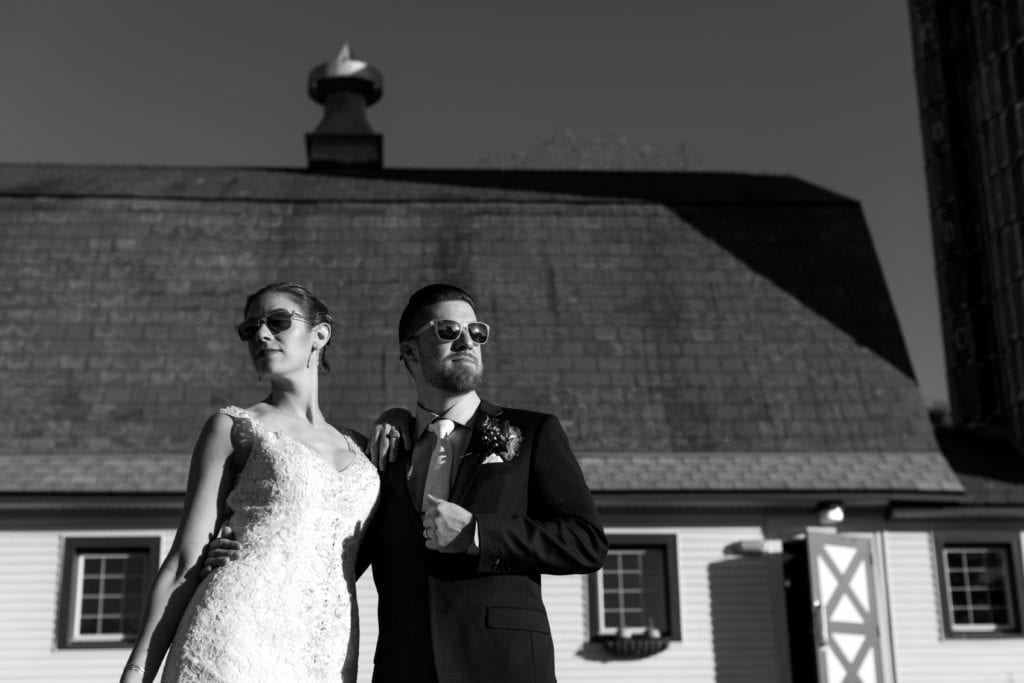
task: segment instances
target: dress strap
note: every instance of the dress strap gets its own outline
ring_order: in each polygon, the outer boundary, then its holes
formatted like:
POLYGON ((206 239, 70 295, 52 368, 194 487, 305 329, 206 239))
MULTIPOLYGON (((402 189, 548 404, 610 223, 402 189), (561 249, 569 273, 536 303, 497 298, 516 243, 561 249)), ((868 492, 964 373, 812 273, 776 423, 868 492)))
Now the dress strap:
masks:
POLYGON ((231 436, 232 444, 237 448, 246 452, 250 451, 254 440, 254 436, 258 423, 252 415, 245 410, 237 406, 232 405, 219 409, 218 413, 227 415, 233 419, 233 425, 231 431, 231 436))
POLYGON ((234 405, 230 405, 219 409, 217 413, 225 414, 233 418, 246 420, 250 422, 253 421, 253 417, 248 412, 242 408, 234 405))

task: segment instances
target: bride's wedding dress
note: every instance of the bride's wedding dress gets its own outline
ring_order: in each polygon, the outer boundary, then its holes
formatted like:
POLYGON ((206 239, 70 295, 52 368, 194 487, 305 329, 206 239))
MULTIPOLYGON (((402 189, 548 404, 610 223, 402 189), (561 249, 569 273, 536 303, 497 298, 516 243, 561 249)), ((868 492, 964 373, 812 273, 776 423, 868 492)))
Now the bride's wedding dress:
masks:
POLYGON ((358 543, 379 492, 379 474, 350 435, 345 435, 357 457, 344 470, 336 470, 304 443, 269 428, 242 409, 233 406, 220 410, 233 419, 232 438, 236 443, 251 444, 250 454, 226 502, 232 513, 228 522, 242 546, 241 558, 209 574, 198 587, 183 616, 165 662, 163 681, 355 681, 358 652, 358 619, 355 594, 355 566, 358 543))

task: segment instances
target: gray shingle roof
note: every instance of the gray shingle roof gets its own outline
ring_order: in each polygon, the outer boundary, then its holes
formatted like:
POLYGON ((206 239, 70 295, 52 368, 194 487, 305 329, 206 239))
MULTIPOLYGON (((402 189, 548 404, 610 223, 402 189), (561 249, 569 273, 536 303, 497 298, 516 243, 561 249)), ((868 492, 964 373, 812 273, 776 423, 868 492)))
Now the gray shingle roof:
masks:
MULTIPOLYGON (((939 456, 859 207, 852 201, 792 178, 708 173, 540 173, 401 171, 351 177, 269 169, 189 169, 0 165, 0 365, 7 408, 0 424, 0 453, 38 457, 67 453, 126 458, 160 468, 147 454, 188 453, 204 419, 219 406, 254 403, 264 395, 233 332, 245 295, 267 282, 292 279, 309 285, 328 302, 339 321, 329 355, 337 369, 321 383, 321 402, 328 419, 363 430, 383 407, 412 402, 412 388, 397 360, 394 327, 409 292, 428 282, 447 279, 469 288, 496 333, 485 352, 489 375, 482 393, 495 402, 557 413, 578 452, 663 454, 685 469, 711 461, 706 487, 727 479, 726 459, 685 454, 770 454, 757 461, 783 478, 819 477, 821 486, 840 478, 845 453, 876 454, 890 464, 855 482, 864 488, 894 486, 891 467, 911 463, 939 488, 948 485, 948 467, 939 456), (804 454, 792 469, 782 454, 804 454)), ((599 462, 591 466, 602 481, 619 482, 621 475, 599 462)))
POLYGON ((637 454, 627 457, 583 458, 582 463, 593 488, 600 491, 693 492, 868 492, 961 493, 963 489, 954 472, 931 452, 912 453, 858 452, 781 453, 777 452, 706 452, 675 454, 637 454))
MULTIPOLYGON (((955 475, 930 453, 865 453, 715 453, 583 455, 580 460, 590 487, 596 492, 725 492, 857 492, 894 491, 914 493, 959 493, 963 490, 955 475)), ((183 494, 188 467, 187 456, 154 454, 64 455, 0 455, 0 494, 54 493, 107 494, 132 493, 183 494)))
POLYGON ((0 494, 24 493, 28 494, 47 493, 67 494, 72 493, 94 494, 115 493, 183 494, 189 465, 189 456, 178 454, 123 453, 112 455, 91 454, 27 455, 0 455, 0 494))

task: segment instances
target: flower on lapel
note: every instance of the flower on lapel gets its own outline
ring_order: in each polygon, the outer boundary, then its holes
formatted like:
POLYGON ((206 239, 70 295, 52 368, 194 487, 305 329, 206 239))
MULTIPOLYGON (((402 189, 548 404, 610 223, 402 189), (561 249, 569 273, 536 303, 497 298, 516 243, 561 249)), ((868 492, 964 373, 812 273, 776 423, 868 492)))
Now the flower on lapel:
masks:
POLYGON ((522 439, 521 431, 516 427, 510 424, 508 420, 501 420, 487 415, 480 426, 480 439, 487 452, 494 453, 501 457, 503 461, 508 462, 518 455, 522 439))

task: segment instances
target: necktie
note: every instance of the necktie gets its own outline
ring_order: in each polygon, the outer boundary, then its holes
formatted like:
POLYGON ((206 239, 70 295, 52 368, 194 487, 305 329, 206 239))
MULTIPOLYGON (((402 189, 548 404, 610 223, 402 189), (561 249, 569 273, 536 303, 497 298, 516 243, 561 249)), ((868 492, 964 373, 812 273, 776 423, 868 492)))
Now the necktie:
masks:
POLYGON ((441 418, 431 423, 427 428, 436 436, 427 468, 423 492, 421 509, 425 509, 428 501, 427 495, 429 494, 441 499, 447 500, 450 489, 450 481, 452 462, 452 448, 449 436, 453 430, 455 425, 452 420, 441 418))

